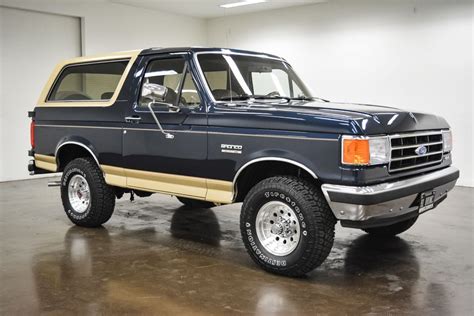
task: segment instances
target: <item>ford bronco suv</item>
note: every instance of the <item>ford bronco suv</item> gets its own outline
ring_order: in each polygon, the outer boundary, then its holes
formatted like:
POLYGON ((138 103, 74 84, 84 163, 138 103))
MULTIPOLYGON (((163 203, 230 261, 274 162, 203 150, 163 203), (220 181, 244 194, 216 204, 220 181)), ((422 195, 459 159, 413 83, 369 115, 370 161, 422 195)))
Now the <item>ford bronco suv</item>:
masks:
POLYGON ((211 48, 154 48, 96 57, 83 57, 60 63, 53 72, 31 116, 31 146, 29 167, 30 173, 63 172, 59 185, 65 213, 75 225, 94 227, 105 223, 112 215, 116 199, 128 193, 142 197, 158 192, 176 196, 180 202, 191 207, 206 208, 216 205, 243 202, 240 220, 243 241, 252 259, 266 271, 297 277, 313 270, 325 260, 332 248, 336 221, 343 226, 361 229, 375 236, 392 236, 409 229, 421 214, 437 206, 454 186, 460 172, 451 163, 452 136, 448 123, 442 118, 434 115, 410 112, 391 107, 330 102, 314 96, 284 59, 276 56, 248 51, 211 48))

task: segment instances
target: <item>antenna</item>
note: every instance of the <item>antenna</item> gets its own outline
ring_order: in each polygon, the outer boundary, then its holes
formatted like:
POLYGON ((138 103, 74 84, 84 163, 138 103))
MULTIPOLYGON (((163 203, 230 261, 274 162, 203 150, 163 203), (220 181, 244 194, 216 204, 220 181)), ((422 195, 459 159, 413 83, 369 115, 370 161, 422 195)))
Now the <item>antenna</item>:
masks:
MULTIPOLYGON (((232 82, 232 77, 230 65, 227 62, 228 67, 229 83, 229 87, 230 101, 231 105, 233 103, 232 82)), ((225 41, 226 41, 225 45, 228 49, 229 47, 229 37, 231 32, 231 28, 230 27, 229 22, 227 22, 227 24, 225 36, 225 41)), ((225 21, 228 21, 227 17, 227 10, 225 10, 225 21)))

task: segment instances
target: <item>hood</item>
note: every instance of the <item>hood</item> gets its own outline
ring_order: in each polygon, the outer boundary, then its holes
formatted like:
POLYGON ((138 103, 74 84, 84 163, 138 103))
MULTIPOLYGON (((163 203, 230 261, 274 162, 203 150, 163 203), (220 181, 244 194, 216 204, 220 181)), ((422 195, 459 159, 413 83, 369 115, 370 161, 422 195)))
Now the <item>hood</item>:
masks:
POLYGON ((234 105, 216 104, 212 109, 209 117, 211 126, 221 126, 271 129, 313 132, 364 135, 385 134, 449 128, 447 121, 438 116, 419 112, 412 112, 391 107, 363 104, 314 101, 297 101, 290 104, 282 103, 254 102, 238 102, 234 105))

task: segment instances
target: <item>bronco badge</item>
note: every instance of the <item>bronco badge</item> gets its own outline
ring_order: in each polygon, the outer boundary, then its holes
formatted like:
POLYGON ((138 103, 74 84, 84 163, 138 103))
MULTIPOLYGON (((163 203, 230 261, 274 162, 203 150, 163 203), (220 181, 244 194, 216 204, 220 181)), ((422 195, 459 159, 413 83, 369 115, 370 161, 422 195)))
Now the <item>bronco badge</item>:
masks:
POLYGON ((242 154, 242 152, 243 146, 241 145, 223 144, 221 144, 221 152, 224 153, 242 154))

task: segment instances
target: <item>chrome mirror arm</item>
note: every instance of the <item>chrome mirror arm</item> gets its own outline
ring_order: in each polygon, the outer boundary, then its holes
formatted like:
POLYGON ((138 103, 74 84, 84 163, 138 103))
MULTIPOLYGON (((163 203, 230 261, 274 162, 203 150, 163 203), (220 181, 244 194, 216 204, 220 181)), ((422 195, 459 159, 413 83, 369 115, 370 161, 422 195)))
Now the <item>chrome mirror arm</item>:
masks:
POLYGON ((168 106, 173 112, 177 112, 176 113, 181 111, 181 108, 178 106, 172 104, 168 104, 168 106))
POLYGON ((165 131, 162 127, 160 123, 153 110, 152 105, 154 102, 152 101, 148 103, 148 108, 150 111, 150 112, 159 128, 162 134, 166 136, 164 137, 167 139, 174 139, 174 135, 166 132, 165 131))

